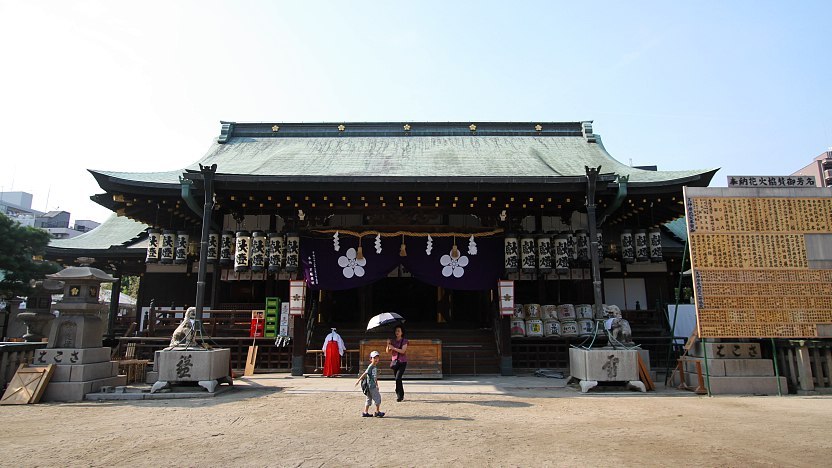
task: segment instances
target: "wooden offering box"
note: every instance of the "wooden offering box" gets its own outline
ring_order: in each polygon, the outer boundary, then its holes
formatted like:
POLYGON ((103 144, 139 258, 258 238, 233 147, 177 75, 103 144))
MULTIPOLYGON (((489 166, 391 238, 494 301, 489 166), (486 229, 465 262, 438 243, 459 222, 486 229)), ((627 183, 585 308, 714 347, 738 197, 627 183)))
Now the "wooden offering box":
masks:
MULTIPOLYGON (((404 376, 405 379, 442 379, 442 347, 441 340, 414 339, 408 340, 407 355, 408 361, 404 376)), ((385 352, 387 339, 369 339, 360 341, 360 361, 358 373, 362 373, 369 364, 369 355, 373 350, 380 352, 379 373, 379 379, 393 379, 393 373, 390 367, 391 359, 391 353, 385 352)))

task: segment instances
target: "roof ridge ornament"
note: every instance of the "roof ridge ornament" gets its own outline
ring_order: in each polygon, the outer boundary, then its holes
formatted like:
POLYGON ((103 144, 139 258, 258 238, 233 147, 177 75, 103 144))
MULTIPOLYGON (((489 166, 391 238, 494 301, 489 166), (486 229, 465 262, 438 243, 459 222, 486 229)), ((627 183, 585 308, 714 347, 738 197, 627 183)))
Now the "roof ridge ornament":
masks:
POLYGON ((581 123, 582 125, 582 132, 584 137, 588 143, 596 143, 596 138, 593 133, 592 126, 592 121, 585 121, 581 123))
POLYGON ((221 129, 221 133, 217 140, 217 142, 221 144, 225 144, 231 136, 234 126, 234 122, 221 122, 222 125, 221 129))

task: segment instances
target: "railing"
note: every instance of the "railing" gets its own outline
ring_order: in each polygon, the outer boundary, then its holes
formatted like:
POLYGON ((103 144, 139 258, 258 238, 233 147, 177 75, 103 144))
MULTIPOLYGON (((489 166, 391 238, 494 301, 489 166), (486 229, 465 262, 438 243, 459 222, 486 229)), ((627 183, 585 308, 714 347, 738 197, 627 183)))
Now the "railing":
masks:
POLYGON ((24 363, 28 364, 32 363, 35 350, 45 348, 48 343, 40 342, 32 343, 0 343, 0 390, 4 390, 15 374, 20 364, 24 363))
MULTIPOLYGON (((213 337, 206 340, 207 344, 219 348, 227 348, 231 350, 231 365, 234 370, 244 370, 246 365, 248 347, 254 344, 258 346, 258 353, 255 370, 262 372, 289 372, 292 368, 292 345, 281 347, 275 346, 273 338, 225 337, 213 337)), ((119 343, 115 355, 122 356, 128 343, 134 343, 136 347, 135 358, 153 361, 155 351, 163 349, 169 345, 170 339, 158 337, 123 337, 118 339, 119 343)))
MULTIPOLYGON (((212 309, 203 311, 203 330, 211 336, 221 336, 244 337, 250 335, 251 317, 252 310, 226 310, 212 309)), ((146 336, 170 336, 182 321, 185 311, 181 310, 165 310, 151 309, 148 313, 145 324, 146 336)))
POLYGON ((790 340, 785 342, 778 342, 777 359, 779 372, 786 377, 790 390, 815 391, 826 393, 832 392, 832 341, 826 340, 790 340))
MULTIPOLYGON (((359 349, 347 349, 341 359, 340 374, 358 374, 359 353, 359 349)), ((312 373, 321 373, 323 370, 325 362, 324 352, 321 350, 307 350, 307 357, 313 357, 315 364, 312 373)))

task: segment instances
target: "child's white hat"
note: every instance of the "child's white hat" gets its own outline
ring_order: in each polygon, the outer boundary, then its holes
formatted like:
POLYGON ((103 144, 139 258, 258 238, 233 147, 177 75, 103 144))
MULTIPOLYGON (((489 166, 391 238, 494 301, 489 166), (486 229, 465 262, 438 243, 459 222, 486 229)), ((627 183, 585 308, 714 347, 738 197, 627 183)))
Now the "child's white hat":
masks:
POLYGON ((370 354, 370 358, 376 357, 380 355, 381 354, 377 351, 372 351, 370 354))

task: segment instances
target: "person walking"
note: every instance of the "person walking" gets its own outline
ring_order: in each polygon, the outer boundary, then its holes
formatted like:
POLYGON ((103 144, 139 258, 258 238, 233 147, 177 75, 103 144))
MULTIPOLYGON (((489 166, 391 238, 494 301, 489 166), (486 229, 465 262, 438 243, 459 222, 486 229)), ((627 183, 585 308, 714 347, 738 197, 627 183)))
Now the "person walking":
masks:
POLYGON ((380 359, 378 350, 370 352, 370 363, 367 368, 358 378, 355 385, 362 383, 362 391, 366 397, 365 405, 362 413, 362 417, 384 417, 385 413, 381 411, 381 395, 378 386, 378 364, 380 359), (369 412, 370 406, 374 402, 376 407, 376 411, 373 415, 369 412))
POLYGON ((398 403, 404 400, 404 392, 402 380, 407 364, 407 357, 406 352, 408 345, 408 341, 405 337, 404 329, 401 325, 397 325, 394 330, 395 339, 387 341, 387 352, 391 352, 392 357, 391 364, 395 379, 395 389, 398 403))

